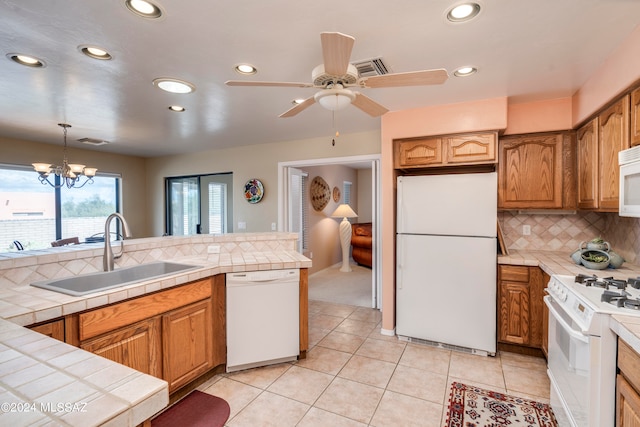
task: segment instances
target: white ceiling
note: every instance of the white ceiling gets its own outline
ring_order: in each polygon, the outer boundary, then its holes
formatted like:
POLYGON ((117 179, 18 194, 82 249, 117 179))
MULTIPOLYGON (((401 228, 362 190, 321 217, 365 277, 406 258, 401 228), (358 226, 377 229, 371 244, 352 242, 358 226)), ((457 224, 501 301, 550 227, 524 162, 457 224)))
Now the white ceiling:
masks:
MULTIPOLYGON (((450 24, 443 15, 456 0, 386 0, 313 2, 305 0, 160 0, 156 3, 166 12, 159 21, 134 16, 124 5, 124 0, 0 0, 0 136, 61 144, 62 134, 57 122, 70 122, 69 145, 90 148, 75 141, 84 136, 112 141, 94 150, 144 156, 155 156, 233 146, 328 136, 334 133, 332 114, 316 104, 291 119, 277 116, 290 108, 292 99, 314 94, 313 88, 228 87, 223 83, 229 79, 311 82, 311 70, 322 61, 319 32, 336 30, 356 38, 351 61, 381 56, 394 73, 445 67, 450 74, 461 65, 472 65, 480 69, 476 75, 464 78, 451 77, 444 85, 406 88, 364 89, 360 91, 393 111, 423 106, 507 96, 517 102, 571 96, 640 22, 640 0, 481 0, 482 11, 475 20, 462 24, 450 24), (156 77, 174 77, 192 82, 198 88, 191 95, 166 94, 151 84, 156 77), (37 69, 21 66, 4 57, 10 53, 30 54, 45 60, 46 67, 37 69), (79 53, 78 46, 85 44, 101 46, 114 55, 111 61, 94 60, 79 53), (249 62, 259 69, 256 76, 242 77, 232 70, 240 62, 249 62), (184 105, 188 111, 174 114, 167 107, 172 104, 184 105)), ((336 129, 343 133, 380 129, 380 121, 351 106, 335 114, 336 129)))

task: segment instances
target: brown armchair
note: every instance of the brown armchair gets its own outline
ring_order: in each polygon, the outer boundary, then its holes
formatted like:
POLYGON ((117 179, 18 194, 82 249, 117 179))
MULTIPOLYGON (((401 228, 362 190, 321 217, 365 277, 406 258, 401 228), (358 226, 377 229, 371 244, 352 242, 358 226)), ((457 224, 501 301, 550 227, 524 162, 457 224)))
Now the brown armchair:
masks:
POLYGON ((360 265, 366 266, 370 268, 372 267, 372 223, 357 223, 352 225, 352 236, 351 238, 352 254, 353 259, 360 265))

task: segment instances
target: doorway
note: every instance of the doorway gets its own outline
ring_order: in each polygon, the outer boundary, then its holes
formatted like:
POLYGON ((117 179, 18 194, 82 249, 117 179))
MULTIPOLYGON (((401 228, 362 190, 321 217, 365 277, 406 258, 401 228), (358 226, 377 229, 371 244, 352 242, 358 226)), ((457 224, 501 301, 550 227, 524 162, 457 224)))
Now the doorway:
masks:
MULTIPOLYGON (((278 163, 278 179, 279 183, 278 190, 278 216, 279 220, 278 229, 282 231, 300 233, 303 225, 293 217, 292 212, 299 212, 299 206, 292 201, 292 192, 299 188, 299 184, 301 173, 306 168, 312 168, 322 166, 342 166, 357 169, 367 169, 367 183, 361 187, 370 191, 370 206, 363 207, 370 215, 372 226, 372 265, 370 271, 371 302, 369 307, 381 309, 381 273, 380 208, 380 176, 379 171, 380 155, 365 155, 359 156, 294 161, 278 163), (291 176, 297 177, 292 181, 291 176)), ((327 220, 334 221, 336 220, 328 218, 330 211, 327 215, 327 220)), ((336 234, 335 239, 339 239, 336 234)), ((368 267, 355 266, 362 268, 368 267)))

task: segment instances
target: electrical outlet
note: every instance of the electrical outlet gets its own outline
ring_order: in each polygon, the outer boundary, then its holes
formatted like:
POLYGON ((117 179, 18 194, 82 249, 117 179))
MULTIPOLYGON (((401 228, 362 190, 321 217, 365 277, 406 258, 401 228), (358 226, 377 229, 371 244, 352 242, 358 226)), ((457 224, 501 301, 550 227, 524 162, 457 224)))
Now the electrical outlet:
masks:
POLYGON ((246 222, 241 221, 239 222, 238 223, 238 228, 239 230, 243 230, 246 229, 246 222))
POLYGON ((207 252, 210 254, 219 254, 220 252, 220 245, 209 245, 207 249, 207 252))
POLYGON ((522 232, 523 236, 529 236, 531 233, 531 226, 529 225, 523 225, 522 232))
POLYGON ((271 231, 276 231, 277 227, 276 228, 276 223, 274 222, 272 223, 271 224, 271 231))

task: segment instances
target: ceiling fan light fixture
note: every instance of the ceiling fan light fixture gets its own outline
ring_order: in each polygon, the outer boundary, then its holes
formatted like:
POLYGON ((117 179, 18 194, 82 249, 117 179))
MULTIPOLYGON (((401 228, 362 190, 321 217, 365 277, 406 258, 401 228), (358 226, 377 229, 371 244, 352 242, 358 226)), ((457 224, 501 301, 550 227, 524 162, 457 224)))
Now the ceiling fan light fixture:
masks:
POLYGON ((353 92, 347 89, 343 89, 340 84, 338 88, 322 90, 314 95, 314 99, 323 107, 331 111, 337 111, 345 108, 350 105, 356 96, 353 92))
POLYGON ((144 0, 126 0, 125 3, 126 7, 132 12, 142 17, 156 19, 161 17, 163 13, 161 9, 155 4, 151 2, 144 0))
POLYGON ((454 76, 459 77, 464 77, 469 76, 476 73, 478 71, 477 68, 469 66, 465 66, 459 68, 454 71, 454 76))
POLYGON ((249 64, 244 63, 246 64, 239 64, 234 67, 235 71, 240 74, 245 75, 252 75, 257 73, 257 68, 249 64))
POLYGON ((154 86, 171 93, 182 94, 190 93, 195 91, 195 85, 189 82, 182 80, 171 78, 157 78, 153 80, 154 86))
POLYGON ((480 12, 481 8, 479 4, 472 2, 465 3, 459 4, 449 9, 446 16, 448 21, 457 23, 466 22, 476 17, 480 12))
POLYGON ((16 53, 10 53, 5 56, 9 59, 21 65, 30 67, 37 68, 45 67, 45 62, 42 60, 33 56, 16 53))
POLYGON ((105 60, 112 60, 112 55, 104 49, 95 46, 87 45, 82 45, 77 48, 85 55, 94 59, 105 60))

